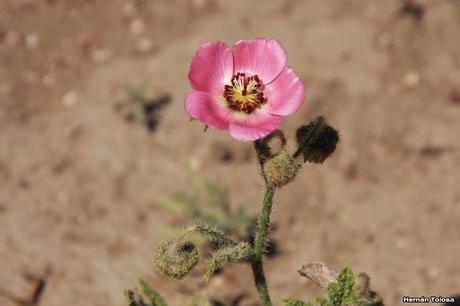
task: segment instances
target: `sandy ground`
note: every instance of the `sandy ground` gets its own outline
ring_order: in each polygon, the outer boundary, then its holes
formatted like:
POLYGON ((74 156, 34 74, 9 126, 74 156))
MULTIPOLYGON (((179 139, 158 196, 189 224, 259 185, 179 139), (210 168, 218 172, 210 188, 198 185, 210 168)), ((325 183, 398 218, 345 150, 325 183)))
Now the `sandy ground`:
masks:
MULTIPOLYGON (((273 218, 279 228, 272 236, 278 242, 280 254, 266 261, 269 284, 276 302, 288 297, 311 298, 319 289, 295 272, 304 263, 319 259, 337 269, 350 264, 355 271, 365 271, 372 277, 372 285, 384 298, 387 305, 402 305, 402 295, 452 295, 460 293, 460 165, 460 2, 453 0, 419 0, 425 9, 422 16, 401 13, 401 1, 301 0, 271 1, 126 1, 2 0, 0 6, 0 305, 10 306, 30 299, 39 277, 46 285, 36 305, 123 305, 123 289, 134 286, 140 276, 147 279, 175 306, 183 300, 183 284, 169 281, 153 270, 153 251, 167 236, 153 228, 160 222, 174 222, 175 216, 153 204, 155 198, 187 189, 186 169, 190 159, 195 161, 201 177, 231 186, 233 204, 246 199, 259 204, 261 198, 261 182, 251 144, 234 142, 226 132, 206 131, 198 122, 190 122, 183 110, 183 97, 190 88, 186 77, 191 56, 202 43, 219 39, 231 44, 238 40, 268 35, 279 40, 289 52, 289 63, 303 80, 308 93, 304 107, 281 126, 291 136, 296 127, 323 113, 340 132, 342 138, 336 154, 322 166, 306 165, 297 180, 277 194, 273 218), (163 109, 156 131, 150 134, 142 124, 128 123, 115 107, 126 95, 126 86, 147 83, 150 97, 170 94, 173 102, 163 109)), ((240 305, 257 305, 249 267, 242 265, 229 268, 203 288, 225 300, 243 293, 249 295, 240 305)), ((195 275, 184 283, 192 287, 201 278, 195 275)), ((257 213, 260 205, 255 203, 252 212, 257 213)))

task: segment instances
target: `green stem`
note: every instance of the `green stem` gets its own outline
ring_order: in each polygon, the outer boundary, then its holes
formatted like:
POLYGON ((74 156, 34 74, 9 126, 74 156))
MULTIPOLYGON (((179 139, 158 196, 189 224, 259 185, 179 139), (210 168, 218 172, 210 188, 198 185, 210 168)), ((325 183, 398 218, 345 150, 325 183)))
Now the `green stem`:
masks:
POLYGON ((271 186, 266 186, 262 210, 259 220, 258 228, 255 239, 254 252, 254 256, 252 260, 252 269, 256 287, 258 291, 261 302, 263 306, 273 306, 269 295, 268 288, 263 269, 263 262, 264 244, 267 234, 269 228, 272 203, 275 188, 271 186))

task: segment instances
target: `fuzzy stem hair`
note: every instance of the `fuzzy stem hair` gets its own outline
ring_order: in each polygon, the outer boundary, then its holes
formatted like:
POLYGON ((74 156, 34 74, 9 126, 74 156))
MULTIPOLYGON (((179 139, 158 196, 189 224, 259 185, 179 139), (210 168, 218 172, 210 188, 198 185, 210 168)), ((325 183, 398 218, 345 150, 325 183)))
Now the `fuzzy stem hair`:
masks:
POLYGON ((264 248, 265 242, 269 227, 273 196, 274 196, 275 187, 271 186, 266 186, 265 190, 265 194, 263 202, 262 210, 259 221, 258 228, 255 239, 254 251, 254 255, 251 264, 256 287, 259 294, 260 299, 263 306, 272 306, 271 297, 270 299, 267 283, 265 277, 263 266, 263 260, 264 248))

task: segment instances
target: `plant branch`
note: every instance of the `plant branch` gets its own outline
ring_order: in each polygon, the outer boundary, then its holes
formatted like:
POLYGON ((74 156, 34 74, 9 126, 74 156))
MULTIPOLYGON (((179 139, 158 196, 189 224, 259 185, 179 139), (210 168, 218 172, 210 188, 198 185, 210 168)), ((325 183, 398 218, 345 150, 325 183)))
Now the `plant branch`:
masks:
POLYGON ((265 193, 262 210, 259 221, 258 228, 255 239, 254 252, 254 256, 252 260, 252 269, 256 287, 259 294, 260 299, 263 306, 273 306, 269 295, 268 288, 263 268, 263 258, 265 241, 268 231, 269 227, 271 210, 272 206, 272 201, 274 194, 275 187, 271 186, 266 186, 265 193))

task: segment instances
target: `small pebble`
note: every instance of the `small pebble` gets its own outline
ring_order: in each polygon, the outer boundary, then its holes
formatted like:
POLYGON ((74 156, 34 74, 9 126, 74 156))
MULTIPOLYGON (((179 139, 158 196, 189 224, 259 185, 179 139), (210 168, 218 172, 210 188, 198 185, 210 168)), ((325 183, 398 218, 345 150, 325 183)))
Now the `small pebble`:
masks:
POLYGON ((130 30, 133 34, 138 35, 139 35, 145 32, 145 23, 140 19, 134 19, 130 24, 130 30))
POLYGON ((414 88, 419 85, 420 81, 420 76, 417 72, 413 71, 409 71, 411 72, 408 72, 404 75, 403 80, 404 85, 408 88, 414 88))
POLYGON ((91 58, 94 62, 99 63, 107 62, 111 57, 112 57, 113 53, 110 49, 102 48, 96 48, 91 51, 91 58))
POLYGON ((37 48, 37 47, 39 43, 39 38, 37 34, 31 33, 32 34, 27 34, 24 39, 25 45, 29 50, 33 50, 33 49, 37 48))
POLYGON ((210 285, 214 290, 218 290, 226 287, 227 283, 227 282, 224 277, 220 275, 217 275, 212 278, 212 283, 211 281, 210 285))
POLYGON ((69 91, 63 96, 62 101, 62 102, 66 107, 70 107, 74 105, 75 105, 78 99, 77 93, 74 91, 69 91))
POLYGON ((201 168, 202 164, 202 161, 197 157, 195 156, 190 159, 190 167, 193 171, 197 171, 201 168))
POLYGON ((142 38, 138 40, 136 44, 136 50, 140 52, 146 53, 151 51, 152 50, 154 45, 152 40, 148 38, 142 38))

